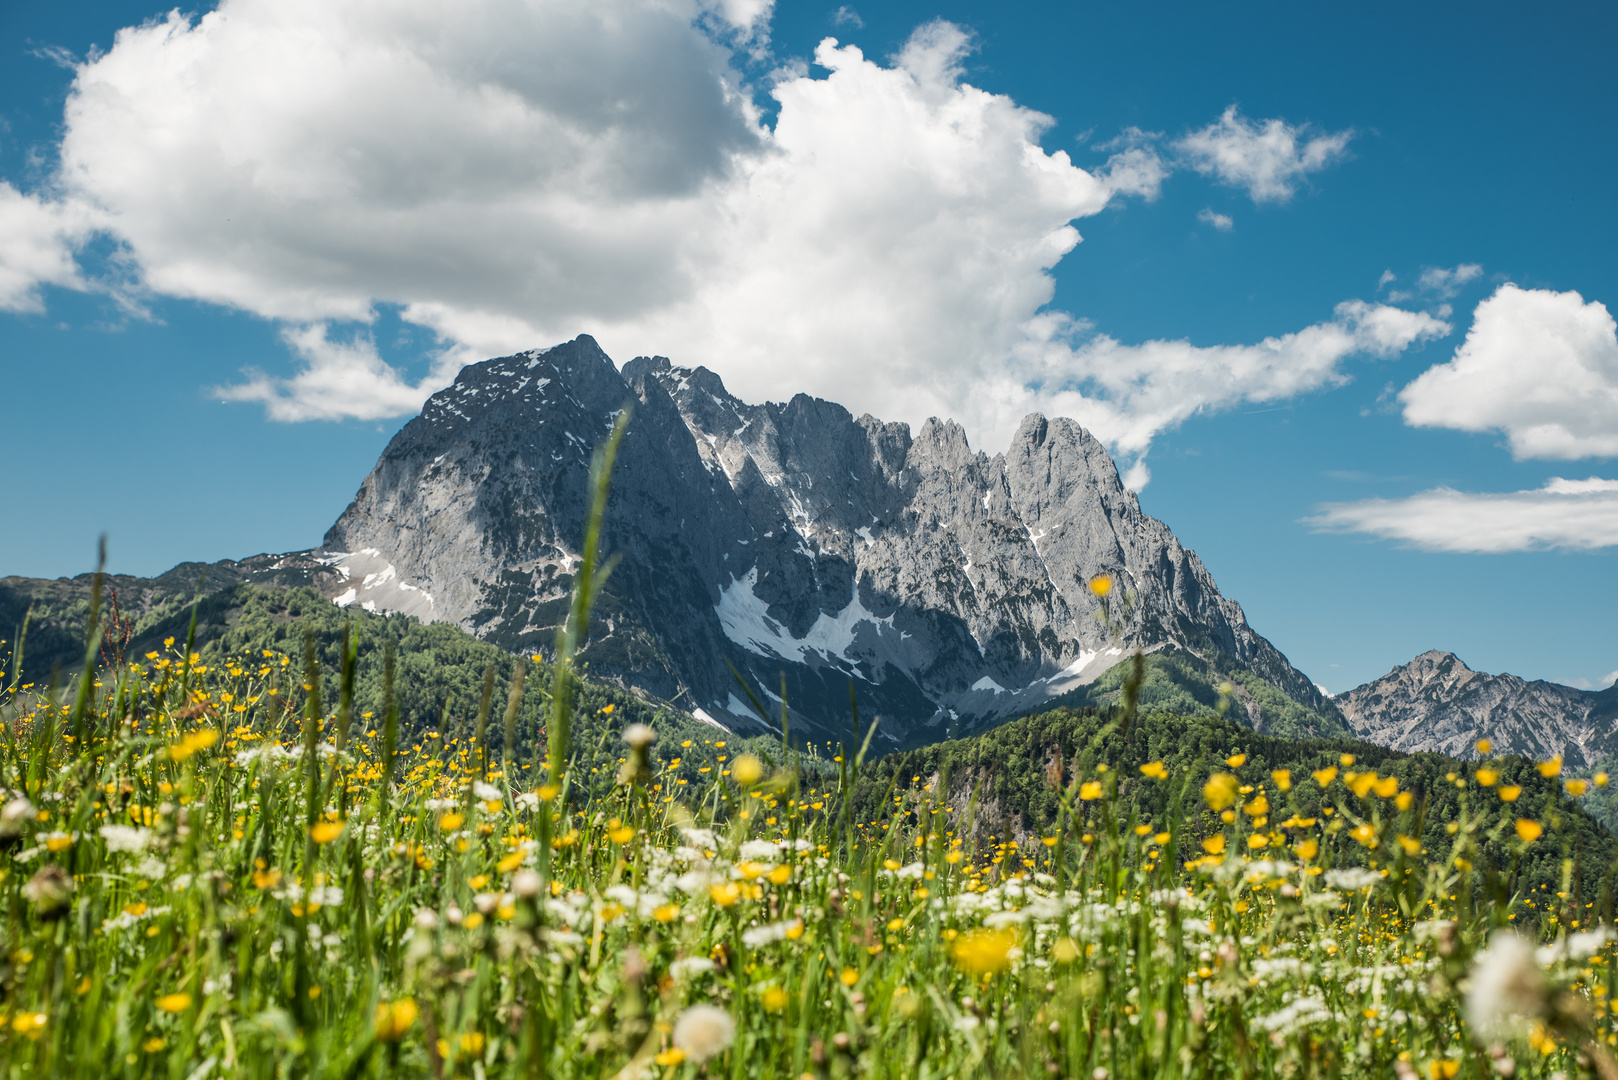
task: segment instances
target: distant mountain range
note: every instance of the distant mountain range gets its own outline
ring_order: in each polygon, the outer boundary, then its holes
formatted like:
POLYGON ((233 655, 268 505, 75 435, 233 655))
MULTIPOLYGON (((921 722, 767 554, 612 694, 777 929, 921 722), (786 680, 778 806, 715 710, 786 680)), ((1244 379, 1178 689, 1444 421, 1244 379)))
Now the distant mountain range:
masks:
POLYGON ((1486 736, 1497 753, 1514 753, 1542 760, 1560 754, 1572 769, 1590 768, 1618 749, 1618 686, 1595 692, 1507 674, 1491 675, 1474 671, 1452 653, 1430 650, 1378 679, 1333 698, 1357 737, 1404 751, 1432 751, 1463 758, 1476 757, 1475 743, 1486 736))
MULTIPOLYGON (((731 395, 715 373, 642 356, 618 369, 589 336, 560 345, 468 366, 394 437, 318 550, 180 567, 156 578, 111 578, 123 611, 140 627, 169 633, 205 576, 209 594, 245 586, 312 587, 339 605, 457 625, 510 652, 549 650, 574 581, 591 453, 626 406, 633 414, 615 472, 604 543, 619 557, 583 655, 591 673, 741 733, 764 730, 747 692, 778 717, 783 691, 798 732, 841 739, 852 729, 850 691, 889 747, 912 747, 976 731, 1054 703, 1085 705, 1116 701, 1124 677, 1118 662, 1138 648, 1149 655, 1143 704, 1174 713, 1209 713, 1225 697, 1236 720, 1271 735, 1357 737, 1392 748, 1467 756, 1484 735, 1502 750, 1589 767, 1618 748, 1618 688, 1597 692, 1474 672, 1450 653, 1432 652, 1331 700, 1263 638, 1165 524, 1144 514, 1103 446, 1071 420, 1027 416, 1003 454, 974 452, 957 423, 930 419, 918 432, 800 394, 786 403, 748 404, 731 395), (1087 584, 1104 573, 1118 584, 1104 601, 1087 584)), ((89 576, 53 581, 0 578, 0 636, 8 636, 31 604, 30 677, 81 664, 89 576)))

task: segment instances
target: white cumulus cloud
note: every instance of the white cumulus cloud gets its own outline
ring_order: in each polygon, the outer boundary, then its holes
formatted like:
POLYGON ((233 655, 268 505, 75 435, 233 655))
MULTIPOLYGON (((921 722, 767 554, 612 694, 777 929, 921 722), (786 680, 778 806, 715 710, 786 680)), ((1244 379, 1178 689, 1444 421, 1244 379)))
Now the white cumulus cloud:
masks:
POLYGON ((1232 217, 1206 207, 1197 214, 1197 220, 1209 225, 1220 231, 1229 231, 1233 229, 1234 223, 1232 217))
POLYGON ((1278 120, 1251 122, 1233 109, 1162 154, 1155 134, 1129 129, 1095 172, 1040 144, 1052 118, 965 81, 971 35, 941 19, 922 26, 885 62, 828 37, 814 52, 815 68, 779 69, 768 87, 778 109, 766 123, 736 50, 757 57, 769 38, 769 0, 603 0, 590 4, 474 0, 449 8, 429 0, 227 0, 197 19, 177 13, 118 33, 112 48, 77 65, 51 202, 0 188, 0 234, 42 238, 1 248, 0 303, 37 305, 39 282, 72 282, 71 244, 91 223, 116 241, 146 295, 179 297, 238 308, 279 322, 297 368, 290 376, 251 370, 221 396, 260 403, 275 420, 407 414, 465 362, 593 333, 618 360, 649 352, 712 368, 752 401, 804 391, 915 424, 933 414, 960 418, 981 447, 1001 446, 1027 410, 1074 415, 1125 456, 1138 485, 1153 436, 1199 412, 1306 393, 1343 382, 1349 356, 1385 357, 1449 329, 1438 317, 1351 300, 1324 321, 1252 344, 1122 343, 1066 312, 1050 310, 1056 265, 1081 243, 1075 223, 1123 196, 1155 197, 1172 169, 1186 163, 1273 201, 1342 153, 1349 134, 1316 135, 1278 120), (413 381, 383 361, 368 327, 382 303, 440 337, 429 374, 413 381))
POLYGON ((1430 368, 1400 392, 1404 418, 1409 425, 1504 433, 1515 458, 1569 459, 1618 456, 1618 328, 1605 305, 1572 292, 1523 289, 1507 283, 1477 306, 1470 330, 1450 361, 1430 368))
POLYGON ((46 284, 83 289, 84 284, 74 259, 74 245, 89 232, 89 221, 81 208, 50 201, 21 191, 0 180, 0 311, 36 312, 44 309, 40 286, 46 284))
POLYGON ((358 334, 348 341, 332 341, 325 323, 282 330, 282 338, 303 363, 303 369, 291 378, 279 378, 253 370, 245 383, 217 388, 221 400, 260 402, 271 419, 282 421, 329 420, 345 418, 380 419, 417 411, 431 393, 449 384, 466 359, 451 353, 442 354, 430 373, 413 385, 382 359, 371 336, 358 334))
POLYGON ((1308 174, 1322 169, 1344 157, 1353 134, 1349 131, 1312 135, 1308 126, 1294 126, 1276 118, 1255 122, 1241 115, 1236 105, 1232 105, 1213 123, 1178 140, 1173 147, 1189 167, 1233 186, 1245 188, 1254 202, 1285 201, 1294 194, 1297 186, 1308 174))
POLYGON ((1593 477, 1583 480, 1553 478, 1539 489, 1499 493, 1462 492, 1444 486, 1401 499, 1377 499, 1325 504, 1306 522, 1323 531, 1365 533, 1427 550, 1447 552, 1496 553, 1557 548, 1588 550, 1618 545, 1618 481, 1593 477))

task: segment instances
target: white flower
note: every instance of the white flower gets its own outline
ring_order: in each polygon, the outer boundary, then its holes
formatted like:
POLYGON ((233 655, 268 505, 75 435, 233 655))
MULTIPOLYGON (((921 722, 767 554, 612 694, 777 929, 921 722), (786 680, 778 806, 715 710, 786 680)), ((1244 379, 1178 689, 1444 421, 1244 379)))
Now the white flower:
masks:
POLYGON ((1466 995, 1465 1009, 1468 1023, 1478 1040, 1504 1039, 1521 1034, 1524 1023, 1542 1015, 1545 1003, 1544 985, 1532 945, 1518 934, 1500 930, 1492 938, 1489 946, 1475 961, 1466 995))
POLYGON ((152 880, 158 880, 165 876, 167 869, 162 861, 154 857, 149 857, 133 868, 134 874, 152 880))
POLYGON ((430 811, 442 811, 455 810, 460 804, 456 799, 438 798, 434 799, 430 799, 425 802, 425 808, 430 811))
POLYGON ((779 854, 779 849, 774 842, 766 840, 749 840, 741 845, 739 854, 742 859, 757 861, 767 861, 775 859, 779 854))
POLYGON ((25 797, 18 797, 8 801, 0 812, 0 837, 7 838, 19 837, 25 832, 28 825, 34 821, 37 813, 35 806, 25 797))
POLYGON ((718 849, 718 843, 714 833, 708 829, 689 827, 681 830, 683 836, 691 846, 705 851, 713 851, 718 849))
POLYGON ((792 920, 755 927, 748 930, 742 935, 742 940, 747 947, 756 949, 768 944, 787 939, 788 932, 801 924, 796 920, 792 920))
POLYGON ((704 1062, 725 1050, 734 1039, 735 1025, 728 1013, 714 1006, 699 1004, 687 1009, 676 1022, 672 1036, 674 1044, 685 1053, 687 1058, 696 1063, 704 1062))
POLYGON ((309 899, 311 903, 321 906, 340 907, 344 899, 344 891, 338 886, 326 886, 313 889, 309 894, 309 899))
POLYGON ((144 851, 153 839, 154 833, 148 829, 117 825, 104 825, 98 831, 100 836, 105 839, 108 852, 125 852, 138 853, 144 851))
POLYGON ((524 898, 532 898, 540 892, 543 884, 540 875, 532 869, 522 869, 512 877, 511 887, 512 891, 516 896, 524 898))
POLYGON ((503 795, 499 788, 481 781, 473 784, 474 793, 479 801, 503 801, 503 795))
POLYGON ((413 925, 418 929, 426 931, 434 930, 439 922, 437 913, 430 909, 422 908, 417 911, 413 917, 413 925))
POLYGON ((670 966, 670 974, 678 979, 689 978, 715 970, 715 963, 706 957, 687 957, 673 961, 670 966))
POLYGON ((515 796, 514 803, 519 810, 531 811, 537 809, 540 801, 537 793, 533 792, 522 792, 515 796))
POLYGON ((1379 872, 1363 868, 1347 868, 1327 871, 1325 875, 1326 882, 1333 887, 1351 892, 1377 884, 1383 879, 1379 872))

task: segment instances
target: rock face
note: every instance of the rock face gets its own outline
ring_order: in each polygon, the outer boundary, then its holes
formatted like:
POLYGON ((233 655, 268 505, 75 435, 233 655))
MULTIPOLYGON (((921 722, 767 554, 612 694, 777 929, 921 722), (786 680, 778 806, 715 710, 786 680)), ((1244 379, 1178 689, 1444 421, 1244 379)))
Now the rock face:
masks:
POLYGON ((1307 707, 1332 713, 1323 695, 1247 624, 1238 604, 1221 596, 1203 564, 1160 522, 1143 514, 1102 445, 1070 420, 1028 416, 1004 454, 973 452, 958 424, 930 419, 917 433, 803 394, 786 403, 748 405, 729 394, 716 374, 645 357, 617 369, 589 336, 565 344, 469 366, 395 437, 317 554, 352 581, 340 601, 452 621, 511 649, 549 649, 565 608, 585 513, 590 455, 626 404, 634 413, 615 470, 605 543, 620 556, 585 654, 594 675, 616 677, 731 727, 760 723, 728 666, 740 672, 759 701, 778 715, 783 683, 795 722, 818 734, 848 735, 851 679, 864 717, 881 716, 881 734, 897 743, 928 741, 1018 713, 1101 674, 1132 647, 1174 647, 1243 664, 1307 707), (1115 577, 1110 630, 1087 582, 1102 572, 1115 577))
POLYGON ((1560 754, 1570 767, 1585 768, 1618 748, 1618 686, 1594 693, 1544 681, 1526 681, 1510 674, 1492 675, 1473 671, 1452 653, 1430 650, 1381 678, 1337 696, 1334 701, 1359 738, 1404 751, 1433 751, 1464 758, 1476 758, 1475 742, 1487 736, 1498 753, 1514 753, 1541 760, 1560 754))

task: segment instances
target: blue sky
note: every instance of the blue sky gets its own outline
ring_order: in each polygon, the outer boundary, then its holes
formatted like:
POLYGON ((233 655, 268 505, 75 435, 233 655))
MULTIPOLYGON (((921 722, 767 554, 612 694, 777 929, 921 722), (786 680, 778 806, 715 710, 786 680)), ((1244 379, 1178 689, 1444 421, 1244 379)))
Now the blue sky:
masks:
POLYGON ((407 28, 326 5, 249 1, 160 25, 165 9, 131 3, 0 5, 0 348, 13 493, 0 524, 0 572, 52 577, 86 570, 104 530, 118 571, 314 546, 418 400, 467 360, 593 332, 620 362, 645 351, 713 367, 749 399, 808 390, 893 419, 956 414, 992 453, 1023 411, 1071 412, 1110 443, 1150 513, 1165 520, 1294 663, 1333 692, 1356 685, 1429 648, 1449 648, 1478 669, 1601 686, 1618 667, 1614 615, 1618 477, 1618 344, 1603 306, 1618 303, 1618 220, 1609 191, 1618 166, 1618 75, 1600 51, 1618 30, 1611 5, 1362 5, 1331 12, 1280 5, 860 4, 603 2, 618 28, 493 0, 467 5, 397 4, 407 28))

